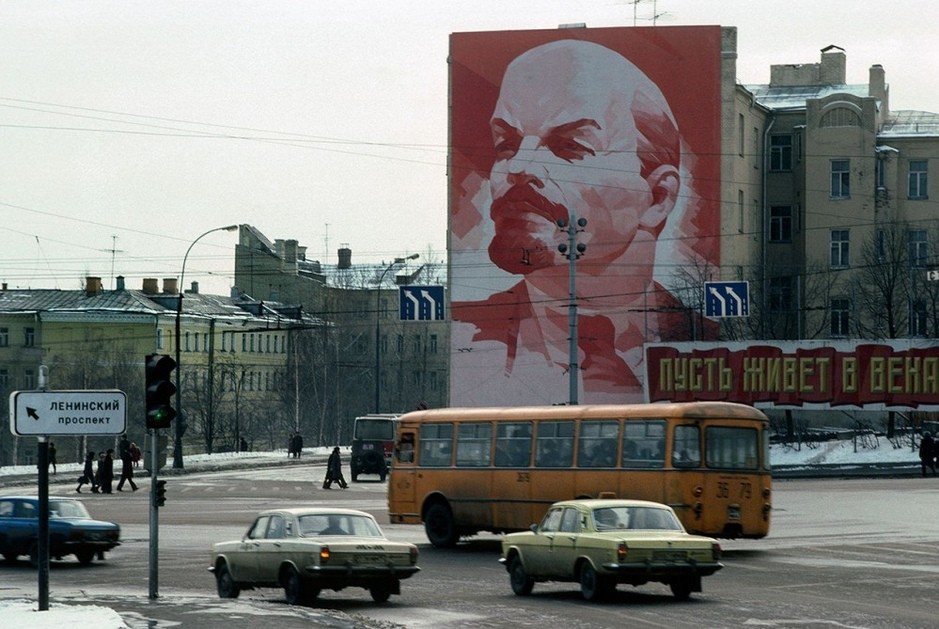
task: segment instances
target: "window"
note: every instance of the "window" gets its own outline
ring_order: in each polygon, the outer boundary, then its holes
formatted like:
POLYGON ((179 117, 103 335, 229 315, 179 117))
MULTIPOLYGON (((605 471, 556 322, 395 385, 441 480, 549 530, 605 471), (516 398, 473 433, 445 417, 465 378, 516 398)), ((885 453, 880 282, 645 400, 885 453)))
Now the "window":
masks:
POLYGON ((24 389, 32 389, 36 388, 35 375, 34 370, 30 369, 24 369, 24 389))
POLYGON ((739 156, 744 157, 745 141, 745 120, 743 114, 738 114, 738 152, 739 156))
POLYGON ((911 160, 909 163, 909 180, 908 197, 911 199, 927 199, 927 160, 911 160))
POLYGON ((438 338, 436 334, 429 335, 428 347, 428 351, 432 354, 436 354, 437 350, 438 338))
POLYGON ((0 369, 0 391, 5 391, 8 389, 10 382, 10 378, 9 373, 7 369, 0 369))
POLYGON ((698 467, 701 463, 700 440, 700 431, 697 426, 687 425, 679 425, 675 427, 674 436, 674 444, 672 456, 672 465, 675 467, 698 467))
POLYGON ((910 267, 922 268, 926 266, 928 258, 928 249, 927 234, 926 230, 911 230, 908 234, 909 256, 909 263, 910 267))
POLYGON ((193 335, 193 343, 194 351, 197 352, 199 351, 200 341, 200 333, 196 331, 193 335))
POLYGON ((792 278, 788 276, 782 277, 774 277, 770 278, 769 293, 769 307, 770 311, 781 312, 791 311, 792 307, 792 278))
POLYGON ((771 206, 770 211, 770 242, 791 242, 792 234, 792 206, 771 206))
POLYGON ((838 298, 830 300, 830 328, 831 336, 836 337, 844 337, 849 335, 849 299, 838 298))
POLYGON ((644 420, 642 421, 626 421, 624 428, 623 437, 622 466, 632 468, 660 468, 664 467, 665 445, 665 422, 661 420, 644 420))
POLYGON ((404 337, 401 333, 396 336, 396 352, 401 355, 404 351, 404 337))
POLYGON ((497 425, 495 463, 495 467, 529 467, 531 456, 531 446, 532 426, 531 422, 514 422, 512 423, 501 423, 497 425))
POLYGON ((379 299, 379 309, 378 316, 380 319, 384 319, 388 318, 389 314, 389 308, 387 299, 379 299))
POLYGON ((6 327, 0 327, 0 347, 9 347, 9 329, 6 327))
POLYGON ((748 428, 715 427, 706 428, 706 463, 708 467, 715 468, 756 470, 758 466, 757 454, 759 447, 759 437, 756 430, 748 428))
POLYGON ((388 348, 388 336, 384 334, 380 336, 379 351, 383 354, 387 354, 388 348))
POLYGON ((31 327, 25 327, 24 330, 24 347, 35 347, 35 329, 31 327))
POLYGON ((618 423, 614 421, 586 421, 581 424, 578 445, 578 467, 613 467, 616 463, 617 445, 619 429, 618 423))
POLYGON ((468 424, 460 424, 458 428, 456 462, 456 466, 479 467, 486 467, 490 466, 492 429, 491 424, 487 423, 468 424))
POLYGON ((910 336, 914 336, 923 337, 927 336, 927 310, 925 301, 921 300, 914 300, 911 306, 910 319, 909 325, 910 331, 910 336))
POLYGON ((421 354, 421 337, 419 334, 413 336, 412 341, 412 352, 415 354, 421 354))
POLYGON ((770 139, 770 171, 790 171, 792 168, 792 135, 773 135, 770 139))
POLYGON ((564 468, 572 466, 573 453, 574 421, 546 421, 539 423, 536 444, 535 466, 540 467, 564 468))
POLYGON ((436 371, 428 371, 428 388, 432 391, 438 391, 438 375, 436 371))
POLYGON ((849 198, 850 194, 850 160, 831 160, 831 188, 830 195, 832 199, 842 199, 849 198))
POLYGON ((846 107, 834 107, 823 115, 820 122, 820 127, 841 127, 860 126, 860 118, 857 112, 846 107))
POLYGON ((452 449, 453 423, 443 423, 441 424, 427 424, 422 426, 420 430, 420 464, 426 466, 450 466, 452 449))
POLYGON ((164 347, 164 335, 162 329, 156 328, 156 348, 162 350, 164 347))
POLYGON ((830 266, 833 268, 847 268, 849 265, 849 230, 831 230, 831 247, 830 266))

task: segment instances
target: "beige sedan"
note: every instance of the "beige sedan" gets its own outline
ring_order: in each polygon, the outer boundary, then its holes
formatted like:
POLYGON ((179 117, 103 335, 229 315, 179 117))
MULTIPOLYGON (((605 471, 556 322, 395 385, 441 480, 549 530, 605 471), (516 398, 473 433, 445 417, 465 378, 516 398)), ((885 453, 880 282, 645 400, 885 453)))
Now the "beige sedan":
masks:
POLYGON ((272 509, 260 513, 241 540, 218 543, 213 546, 210 570, 215 576, 220 598, 236 598, 241 590, 265 587, 283 588, 288 604, 310 603, 325 589, 338 591, 348 587, 360 587, 368 590, 375 602, 385 602, 393 594, 400 594, 400 581, 410 577, 421 569, 417 566, 418 548, 412 544, 388 540, 371 514, 349 509, 311 508, 272 509))
POLYGON ((515 594, 522 596, 530 594, 535 583, 546 581, 566 581, 579 583, 583 598, 593 601, 608 596, 619 583, 638 586, 650 582, 667 583, 676 598, 684 599, 701 590, 701 578, 712 574, 723 567, 719 561, 721 548, 715 539, 687 534, 671 507, 653 501, 586 499, 559 502, 551 506, 539 525, 532 525, 532 531, 508 534, 503 539, 501 561, 509 573, 510 584, 515 594))

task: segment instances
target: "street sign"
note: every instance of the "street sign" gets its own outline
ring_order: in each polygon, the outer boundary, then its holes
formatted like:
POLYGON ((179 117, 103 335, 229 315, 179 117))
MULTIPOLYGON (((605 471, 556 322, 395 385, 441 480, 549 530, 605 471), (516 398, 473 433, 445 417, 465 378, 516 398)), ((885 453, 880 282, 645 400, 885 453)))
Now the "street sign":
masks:
POLYGON ((745 317, 749 315, 748 282, 705 282, 705 315, 709 317, 745 317))
POLYGON ((939 270, 928 270, 927 273, 927 280, 930 281, 935 281, 939 280, 939 270))
POLYGON ((15 435, 22 436, 33 435, 48 436, 117 435, 126 432, 126 394, 119 390, 70 390, 50 391, 13 391, 10 396, 10 408, 11 430, 15 435))
POLYGON ((399 288, 400 320, 412 320, 431 321, 444 319, 444 291, 443 286, 404 286, 399 288))

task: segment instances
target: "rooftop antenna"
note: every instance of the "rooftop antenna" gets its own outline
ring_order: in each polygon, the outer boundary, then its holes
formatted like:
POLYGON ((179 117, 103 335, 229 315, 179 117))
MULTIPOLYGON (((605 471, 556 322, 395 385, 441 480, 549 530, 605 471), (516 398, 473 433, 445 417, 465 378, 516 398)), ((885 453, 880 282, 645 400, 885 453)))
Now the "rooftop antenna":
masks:
POLYGON ((114 270, 115 254, 119 252, 123 253, 123 250, 116 250, 116 235, 112 235, 112 249, 104 249, 100 251, 111 252, 111 271, 110 275, 111 283, 111 289, 114 290, 114 270))

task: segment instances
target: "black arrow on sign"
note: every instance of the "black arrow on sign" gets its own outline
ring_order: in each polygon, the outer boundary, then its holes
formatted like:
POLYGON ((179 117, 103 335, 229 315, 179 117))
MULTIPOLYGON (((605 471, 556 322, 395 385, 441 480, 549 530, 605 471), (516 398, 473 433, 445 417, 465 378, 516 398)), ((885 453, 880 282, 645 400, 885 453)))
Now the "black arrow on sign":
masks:
POLYGON ((33 418, 33 419, 38 421, 40 419, 36 411, 36 409, 30 407, 26 407, 27 415, 28 417, 33 418))

